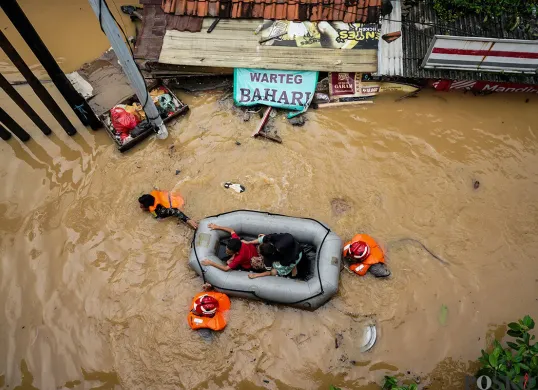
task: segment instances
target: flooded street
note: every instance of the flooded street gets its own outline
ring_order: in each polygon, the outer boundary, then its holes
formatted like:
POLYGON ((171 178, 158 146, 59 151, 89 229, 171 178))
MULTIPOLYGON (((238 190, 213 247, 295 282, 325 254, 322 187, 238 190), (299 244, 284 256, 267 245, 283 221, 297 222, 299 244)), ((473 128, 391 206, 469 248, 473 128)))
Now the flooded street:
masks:
MULTIPOLYGON (((538 319, 538 205, 538 132, 536 95, 508 94, 481 96, 423 91, 418 98, 395 102, 395 95, 380 96, 372 106, 310 110, 304 128, 292 128, 280 113, 275 122, 284 144, 250 138, 257 121, 245 122, 218 103, 223 91, 177 95, 191 107, 189 113, 168 125, 170 136, 165 142, 153 138, 122 156, 103 129, 96 132, 82 127, 50 82, 47 86, 80 132, 73 138, 67 136, 27 86, 16 87, 56 133, 46 138, 2 92, 0 103, 34 138, 24 146, 15 139, 0 144, 0 388, 5 389, 280 389, 328 389, 331 383, 344 389, 378 389, 384 375, 417 378, 431 389, 463 389, 463 374, 473 372, 479 351, 505 332, 506 324, 528 314, 538 319), (202 280, 187 265, 193 231, 170 220, 158 221, 140 211, 136 198, 154 187, 179 190, 186 199, 185 214, 197 219, 236 209, 252 209, 323 220, 346 241, 359 231, 372 235, 384 249, 392 276, 385 280, 357 276, 342 270, 339 294, 314 313, 233 298, 227 328, 208 343, 188 327, 186 319, 191 299, 201 288, 202 280), (356 336, 362 324, 376 322, 379 340, 371 351, 361 354, 356 336), (225 181, 242 183, 247 189, 241 195, 222 188, 225 181), (443 264, 410 239, 418 240, 450 265, 443 264), (446 321, 439 319, 443 304, 449 309, 446 321), (336 335, 343 335, 338 348, 334 348, 336 335)), ((97 43, 90 51, 72 52, 70 46, 54 49, 54 39, 28 11, 28 15, 66 71, 72 71, 108 47, 85 0, 74 1, 86 10, 75 29, 92 31, 83 39, 97 43)), ((12 65, 2 58, 1 71, 9 74, 12 65)), ((33 1, 20 1, 26 12, 33 1)), ((75 12, 72 4, 64 12, 75 12)))

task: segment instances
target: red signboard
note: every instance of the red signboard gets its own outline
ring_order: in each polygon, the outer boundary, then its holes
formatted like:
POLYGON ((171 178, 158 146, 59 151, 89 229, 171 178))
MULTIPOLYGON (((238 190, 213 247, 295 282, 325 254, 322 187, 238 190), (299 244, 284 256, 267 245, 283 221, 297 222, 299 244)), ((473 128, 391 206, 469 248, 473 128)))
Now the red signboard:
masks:
POLYGON ((331 78, 331 84, 330 82, 331 92, 331 96, 354 96, 356 92, 355 72, 335 72, 330 74, 331 78))
POLYGON ((480 92, 509 92, 532 93, 538 93, 538 85, 534 85, 515 83, 480 81, 466 80, 462 81, 442 80, 436 80, 431 83, 436 90, 446 91, 453 90, 468 90, 480 92))

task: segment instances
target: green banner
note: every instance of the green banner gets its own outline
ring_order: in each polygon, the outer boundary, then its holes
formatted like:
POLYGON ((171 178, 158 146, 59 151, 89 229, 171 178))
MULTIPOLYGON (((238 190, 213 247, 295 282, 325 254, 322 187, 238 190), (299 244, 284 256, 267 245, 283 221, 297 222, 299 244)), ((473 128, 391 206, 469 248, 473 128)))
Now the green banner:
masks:
POLYGON ((241 106, 249 106, 260 104, 281 108, 295 110, 302 110, 309 105, 314 95, 318 77, 318 72, 310 71, 293 71, 235 68, 234 71, 234 100, 236 105, 241 106))

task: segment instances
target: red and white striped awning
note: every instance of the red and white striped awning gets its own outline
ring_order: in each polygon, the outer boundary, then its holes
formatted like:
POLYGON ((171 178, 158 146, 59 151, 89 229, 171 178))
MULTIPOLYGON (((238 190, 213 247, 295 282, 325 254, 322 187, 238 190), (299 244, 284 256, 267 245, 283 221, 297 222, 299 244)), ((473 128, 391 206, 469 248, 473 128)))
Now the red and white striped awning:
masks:
POLYGON ((446 36, 436 35, 423 62, 422 67, 430 69, 456 69, 478 71, 521 73, 538 73, 538 41, 503 39, 471 37, 446 36))

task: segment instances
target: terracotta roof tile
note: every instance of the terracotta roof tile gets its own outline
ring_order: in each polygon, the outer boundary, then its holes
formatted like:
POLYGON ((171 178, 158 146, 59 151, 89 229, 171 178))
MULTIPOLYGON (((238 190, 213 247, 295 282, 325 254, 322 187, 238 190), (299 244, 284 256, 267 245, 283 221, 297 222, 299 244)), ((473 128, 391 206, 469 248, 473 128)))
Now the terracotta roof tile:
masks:
POLYGON ((204 17, 208 16, 226 18, 245 18, 249 19, 256 18, 301 21, 343 21, 347 23, 358 22, 376 22, 379 17, 381 0, 162 0, 162 8, 164 12, 179 15, 204 17))
POLYGON ((164 36, 167 30, 174 30, 196 32, 201 31, 202 27, 203 18, 196 16, 179 16, 171 14, 164 14, 159 1, 159 5, 145 4, 143 11, 143 20, 141 30, 138 36, 134 52, 136 59, 153 60, 158 60, 162 46, 164 36))

